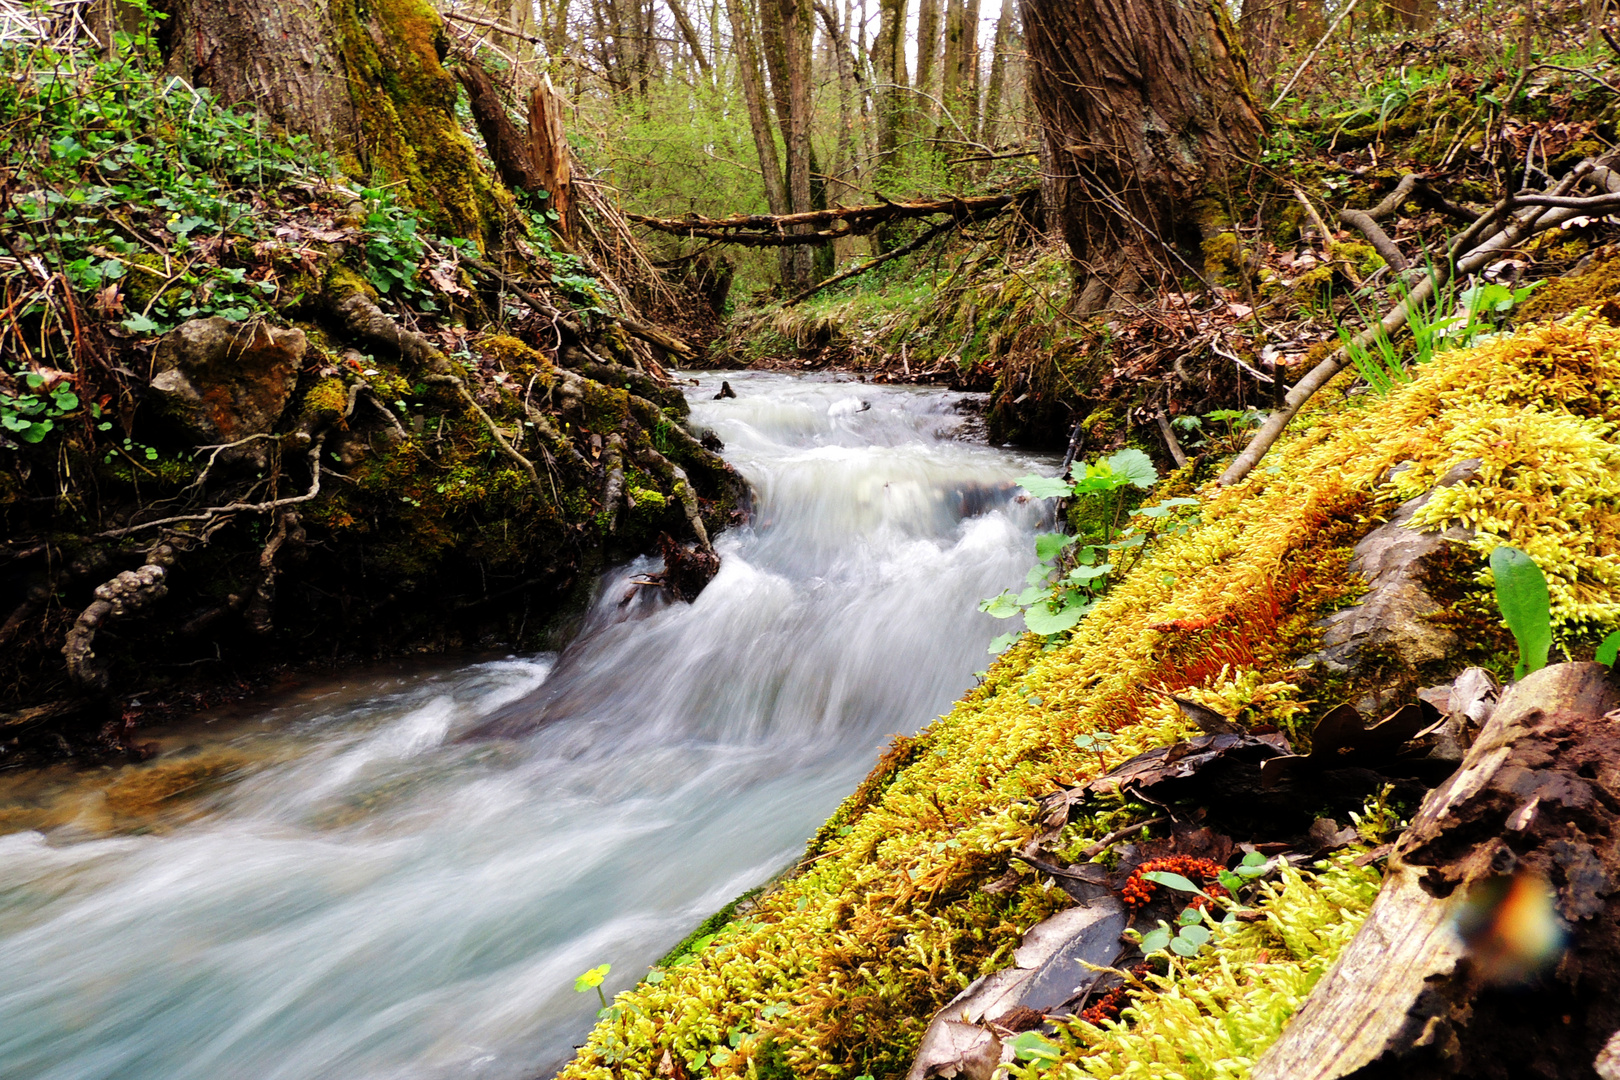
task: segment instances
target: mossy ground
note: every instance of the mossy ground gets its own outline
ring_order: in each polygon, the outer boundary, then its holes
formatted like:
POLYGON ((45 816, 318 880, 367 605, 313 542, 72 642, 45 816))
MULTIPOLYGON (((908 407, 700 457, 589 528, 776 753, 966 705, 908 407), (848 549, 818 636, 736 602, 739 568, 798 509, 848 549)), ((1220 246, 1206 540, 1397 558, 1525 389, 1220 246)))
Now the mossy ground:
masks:
MULTIPOLYGON (((1349 546, 1379 515, 1470 456, 1485 459, 1481 473, 1429 502, 1423 523, 1474 527, 1457 561, 1458 597, 1478 597, 1485 553, 1501 542, 1526 547, 1546 566, 1565 643, 1578 654, 1620 618, 1620 582, 1614 575, 1620 484, 1608 436, 1620 420, 1620 330, 1598 319, 1532 326, 1473 350, 1442 354, 1409 385, 1380 401, 1359 395, 1320 404, 1245 484, 1199 491, 1201 524, 1183 536, 1163 538, 1060 647, 1048 652, 1031 638, 1007 651, 981 686, 914 738, 902 739, 813 841, 797 873, 691 957, 621 994, 564 1076, 572 1080, 653 1077, 666 1051, 687 1075, 746 1076, 788 1068, 798 1075, 893 1077, 905 1071, 929 1015, 973 979, 1005 965, 1023 930, 1068 901, 1033 875, 1009 894, 982 891, 1008 869, 1007 854, 1033 834, 1032 798, 1096 775, 1104 766, 1190 734, 1190 723, 1146 689, 1190 690, 1250 719, 1299 731, 1338 700, 1311 696, 1327 684, 1294 666, 1315 642, 1315 619, 1352 596, 1357 584, 1345 573, 1349 546), (1105 761, 1073 744, 1076 734, 1112 732, 1105 761)), ((1376 891, 1376 875, 1339 861, 1308 877, 1286 877, 1265 904, 1267 922, 1243 931, 1137 1004, 1118 1026, 1069 1029, 1064 1069, 1074 1075, 1237 1076, 1260 1053, 1348 937, 1376 891)), ((1072 827, 1078 838, 1107 831, 1101 819, 1072 827)))

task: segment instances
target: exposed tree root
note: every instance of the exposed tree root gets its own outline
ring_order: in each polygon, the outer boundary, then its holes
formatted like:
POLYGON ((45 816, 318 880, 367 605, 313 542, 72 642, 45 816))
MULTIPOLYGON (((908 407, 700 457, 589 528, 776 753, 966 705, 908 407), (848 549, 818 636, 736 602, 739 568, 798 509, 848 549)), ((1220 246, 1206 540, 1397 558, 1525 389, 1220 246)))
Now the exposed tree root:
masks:
POLYGON ((247 605, 246 623, 252 633, 262 636, 268 635, 274 630, 273 615, 276 579, 280 572, 278 558, 285 547, 301 551, 305 537, 298 512, 289 506, 277 512, 275 529, 259 557, 260 578, 247 605))
POLYGON ((68 634, 62 650, 70 677, 84 689, 99 691, 106 687, 108 678, 107 668, 98 662, 93 648, 96 636, 106 623, 137 611, 167 594, 166 575, 177 554, 170 544, 160 543, 148 552, 145 563, 135 570, 122 572, 95 590, 96 599, 80 613, 68 634))
POLYGON ((613 432, 606 441, 604 460, 605 476, 602 499, 602 511, 606 515, 604 530, 610 535, 616 532, 619 509, 624 499, 624 459, 625 441, 622 435, 613 432))

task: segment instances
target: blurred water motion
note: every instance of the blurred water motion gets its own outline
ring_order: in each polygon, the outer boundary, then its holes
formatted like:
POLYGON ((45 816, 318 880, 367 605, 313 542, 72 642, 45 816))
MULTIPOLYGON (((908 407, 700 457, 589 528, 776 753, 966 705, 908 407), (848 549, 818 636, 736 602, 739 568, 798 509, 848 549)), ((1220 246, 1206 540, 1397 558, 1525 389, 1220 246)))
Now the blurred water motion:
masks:
POLYGON ((874 761, 888 734, 918 729, 964 691, 1000 625, 975 610, 977 600, 1018 584, 1031 561, 1037 508, 1014 501, 1010 481, 1037 462, 950 439, 960 423, 948 393, 728 372, 738 398, 713 402, 718 375, 693 390, 695 421, 715 429, 759 492, 755 523, 721 537, 722 571, 693 605, 669 605, 629 584, 652 565, 638 562, 605 577, 583 635, 561 656, 511 658, 411 673, 361 675, 311 690, 240 721, 185 732, 187 746, 99 785, 68 786, 55 827, 0 836, 0 1075, 12 1080, 528 1077, 568 1056, 600 1003, 573 988, 575 975, 609 961, 608 994, 632 981, 704 916, 783 867, 874 761))

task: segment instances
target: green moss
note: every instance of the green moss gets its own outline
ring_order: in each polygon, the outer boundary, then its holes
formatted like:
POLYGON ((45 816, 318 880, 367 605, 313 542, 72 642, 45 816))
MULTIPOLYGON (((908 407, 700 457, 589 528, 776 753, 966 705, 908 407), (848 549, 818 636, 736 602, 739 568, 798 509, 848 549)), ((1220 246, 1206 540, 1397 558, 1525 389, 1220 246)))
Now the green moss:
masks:
POLYGON ((487 178, 454 115, 458 84, 440 63, 447 47, 442 21, 425 0, 336 0, 333 9, 351 78, 351 97, 367 139, 358 149, 364 169, 376 184, 402 183, 408 199, 439 232, 474 239, 486 246, 498 246, 503 223, 513 218, 511 197, 487 178))
POLYGON ((1578 273, 1545 282, 1515 314, 1515 320, 1522 323, 1542 320, 1568 314, 1582 307, 1597 308, 1620 299, 1620 245, 1609 245, 1593 253, 1590 262, 1578 273))

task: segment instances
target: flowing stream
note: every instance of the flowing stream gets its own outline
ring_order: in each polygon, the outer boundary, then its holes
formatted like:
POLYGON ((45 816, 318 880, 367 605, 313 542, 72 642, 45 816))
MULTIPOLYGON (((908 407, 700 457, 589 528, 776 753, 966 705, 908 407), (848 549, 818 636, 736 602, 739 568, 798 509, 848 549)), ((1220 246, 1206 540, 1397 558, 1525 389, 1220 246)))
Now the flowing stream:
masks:
POLYGON ((964 424, 950 392, 729 372, 737 398, 713 401, 719 375, 692 389, 694 420, 715 430, 758 492, 754 522, 720 537, 721 571, 693 605, 669 604, 631 580, 657 567, 642 561, 605 576, 582 634, 560 655, 518 656, 434 667, 371 669, 159 734, 164 751, 153 763, 98 772, 11 778, 1 790, 0 861, 0 1075, 12 1080, 256 1080, 537 1076, 563 1062, 588 1029, 598 1000, 572 986, 584 969, 611 962, 607 993, 630 984, 706 915, 789 865, 808 837, 873 764, 889 734, 918 730, 969 687, 1000 624, 974 610, 977 600, 1018 584, 1031 561, 1036 509, 1012 500, 1009 481, 1040 462, 955 438, 964 424))

